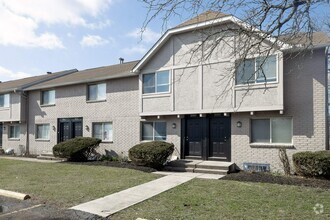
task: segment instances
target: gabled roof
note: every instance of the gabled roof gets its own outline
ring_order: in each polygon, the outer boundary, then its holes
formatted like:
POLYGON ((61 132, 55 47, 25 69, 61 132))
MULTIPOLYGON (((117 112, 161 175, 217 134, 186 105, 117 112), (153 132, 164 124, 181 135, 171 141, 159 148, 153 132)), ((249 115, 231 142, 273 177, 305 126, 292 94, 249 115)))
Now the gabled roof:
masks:
POLYGON ((280 36, 279 39, 280 40, 289 44, 296 45, 311 45, 309 44, 316 45, 330 44, 330 39, 327 34, 326 32, 315 32, 310 36, 309 37, 308 33, 300 33, 293 35, 295 36, 286 35, 280 36))
POLYGON ((208 21, 213 20, 227 16, 231 16, 228 14, 227 14, 220 12, 208 10, 200 14, 193 18, 182 23, 175 27, 177 28, 199 23, 208 21))
POLYGON ((42 83, 48 80, 50 80, 64 76, 78 71, 77 69, 70 69, 72 70, 67 70, 59 72, 30 77, 25 78, 21 79, 8 81, 0 83, 0 93, 23 90, 24 89, 37 84, 42 83))
POLYGON ((84 70, 73 73, 69 75, 51 80, 41 83, 37 84, 26 89, 27 91, 32 90, 40 89, 51 88, 62 86, 78 84, 83 83, 87 83, 100 81, 110 79, 126 77, 130 77, 133 76, 131 73, 132 68, 136 65, 138 61, 132 61, 130 62, 125 62, 125 63, 108 66, 89 69, 84 70))

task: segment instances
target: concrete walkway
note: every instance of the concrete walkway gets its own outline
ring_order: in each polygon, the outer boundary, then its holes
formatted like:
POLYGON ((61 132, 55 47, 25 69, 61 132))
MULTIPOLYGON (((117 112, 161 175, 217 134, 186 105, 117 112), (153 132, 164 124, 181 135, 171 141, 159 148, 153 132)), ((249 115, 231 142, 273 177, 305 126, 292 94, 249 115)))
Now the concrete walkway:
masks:
POLYGON ((173 188, 190 180, 201 174, 193 173, 188 174, 190 175, 168 175, 158 179, 115 193, 108 196, 85 203, 73 207, 69 209, 72 209, 90 213, 104 217, 106 217, 124 209, 148 199, 161 193, 173 188))
POLYGON ((212 174, 198 173, 186 172, 182 172, 164 171, 155 171, 157 172, 152 172, 155 174, 169 176, 167 175, 178 176, 183 176, 192 177, 200 179, 219 179, 225 176, 226 175, 212 174))
POLYGON ((20 157, 16 157, 4 156, 0 156, 0 159, 5 159, 16 160, 25 161, 32 162, 47 163, 55 163, 60 162, 62 161, 50 160, 41 160, 36 158, 20 157))

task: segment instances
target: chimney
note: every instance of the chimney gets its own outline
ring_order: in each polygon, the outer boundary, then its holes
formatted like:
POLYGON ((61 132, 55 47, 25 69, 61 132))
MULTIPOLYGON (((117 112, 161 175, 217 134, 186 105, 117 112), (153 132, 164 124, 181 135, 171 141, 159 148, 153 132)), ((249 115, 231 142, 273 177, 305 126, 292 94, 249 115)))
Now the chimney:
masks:
POLYGON ((124 62, 124 58, 119 57, 121 58, 119 58, 120 64, 123 64, 124 62))
POLYGON ((52 72, 47 72, 48 75, 52 74, 52 72))

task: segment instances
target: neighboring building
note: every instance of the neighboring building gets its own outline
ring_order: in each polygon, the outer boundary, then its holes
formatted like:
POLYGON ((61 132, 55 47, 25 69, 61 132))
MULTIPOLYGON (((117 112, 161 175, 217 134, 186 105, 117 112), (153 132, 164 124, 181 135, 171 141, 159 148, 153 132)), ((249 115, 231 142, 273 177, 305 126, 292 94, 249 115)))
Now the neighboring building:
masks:
MULTIPOLYGON (((224 27, 241 25, 238 19, 230 15, 213 12, 206 12, 166 32, 140 61, 123 63, 111 66, 85 70, 30 85, 22 89, 24 96, 28 97, 26 119, 16 119, 12 122, 28 121, 28 126, 21 130, 21 138, 15 142, 11 141, 4 142, 4 148, 15 147, 17 153, 19 145, 24 145, 33 154, 49 152, 56 143, 78 136, 96 137, 102 139, 101 148, 102 153, 108 152, 116 155, 127 154, 128 149, 141 141, 162 140, 176 144, 174 154, 181 158, 230 161, 242 168, 244 163, 257 163, 270 164, 272 170, 280 169, 278 154, 278 148, 285 147, 289 156, 298 151, 311 151, 328 149, 328 95, 327 48, 330 43, 329 38, 323 33, 315 33, 313 41, 314 47, 301 53, 298 47, 292 48, 288 43, 298 43, 281 38, 286 44, 271 49, 267 59, 263 59, 263 54, 251 54, 241 63, 236 72, 232 72, 237 62, 237 54, 240 49, 238 41, 234 33, 227 40, 228 44, 220 44, 212 50, 217 51, 207 59, 202 59, 207 48, 197 46, 203 41, 206 45, 211 44, 214 39, 206 39, 200 30, 211 33, 224 27), (267 77, 251 77, 257 68, 261 68, 267 77), (195 48, 200 49, 192 57, 190 51, 195 48)), ((264 48, 270 47, 272 38, 262 44, 264 48)), ((9 136, 5 132, 2 138, 10 140, 9 136)), ((15 134, 15 127, 9 129, 15 134)))
POLYGON ((27 135, 28 109, 29 103, 29 98, 24 91, 25 89, 38 83, 41 83, 53 79, 58 78, 78 71, 75 69, 54 73, 47 72, 47 74, 38 76, 30 77, 22 79, 9 81, 0 83, 0 146, 2 146, 6 149, 9 148, 14 148, 16 153, 20 153, 26 151, 26 147, 28 142, 27 135))

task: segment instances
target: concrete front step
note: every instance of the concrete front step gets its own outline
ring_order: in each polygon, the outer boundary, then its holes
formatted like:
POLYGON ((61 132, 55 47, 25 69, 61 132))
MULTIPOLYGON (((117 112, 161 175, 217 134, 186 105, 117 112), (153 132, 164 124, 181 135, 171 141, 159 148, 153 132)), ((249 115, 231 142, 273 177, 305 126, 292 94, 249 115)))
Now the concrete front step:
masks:
POLYGON ((171 161, 165 168, 166 171, 185 172, 203 173, 208 174, 215 174, 226 175, 229 171, 233 170, 231 169, 234 165, 235 164, 230 162, 212 161, 192 160, 177 160, 175 161, 171 161))

